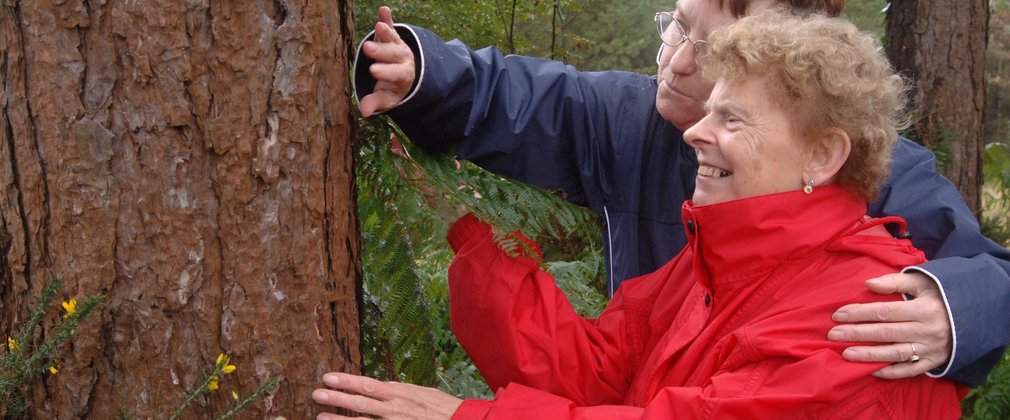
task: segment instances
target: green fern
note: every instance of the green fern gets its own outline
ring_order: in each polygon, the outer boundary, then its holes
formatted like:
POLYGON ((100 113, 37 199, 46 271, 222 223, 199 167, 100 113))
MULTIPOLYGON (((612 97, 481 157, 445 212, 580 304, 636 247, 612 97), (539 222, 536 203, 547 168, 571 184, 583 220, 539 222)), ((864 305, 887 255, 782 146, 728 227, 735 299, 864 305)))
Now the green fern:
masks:
POLYGON ((447 227, 444 208, 464 208, 495 227, 495 239, 500 248, 513 255, 536 256, 531 245, 515 236, 513 232, 521 232, 541 245, 547 258, 542 265, 559 276, 558 284, 573 296, 573 305, 586 316, 598 313, 606 299, 602 296, 603 272, 599 232, 592 212, 568 203, 547 192, 507 180, 468 163, 460 163, 446 155, 430 155, 407 145, 416 167, 390 152, 390 135, 397 130, 387 119, 378 118, 362 122, 357 173, 359 216, 363 241, 362 260, 365 274, 363 331, 366 373, 376 377, 440 387, 447 392, 466 397, 489 397, 491 393, 449 329, 448 297, 446 272, 453 255, 444 238, 447 227))
POLYGON ((985 384, 971 391, 962 403, 965 419, 992 420, 1010 418, 1010 352, 1007 352, 993 371, 985 384))

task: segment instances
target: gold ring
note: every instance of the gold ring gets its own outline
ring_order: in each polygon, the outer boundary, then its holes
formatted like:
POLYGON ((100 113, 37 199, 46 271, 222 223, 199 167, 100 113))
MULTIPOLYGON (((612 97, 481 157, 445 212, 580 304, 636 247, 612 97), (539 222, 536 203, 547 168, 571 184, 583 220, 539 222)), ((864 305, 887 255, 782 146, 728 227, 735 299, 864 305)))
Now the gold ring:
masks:
POLYGON ((915 346, 913 343, 909 343, 911 347, 912 351, 911 355, 907 360, 908 363, 916 363, 920 361, 920 357, 917 354, 915 346))

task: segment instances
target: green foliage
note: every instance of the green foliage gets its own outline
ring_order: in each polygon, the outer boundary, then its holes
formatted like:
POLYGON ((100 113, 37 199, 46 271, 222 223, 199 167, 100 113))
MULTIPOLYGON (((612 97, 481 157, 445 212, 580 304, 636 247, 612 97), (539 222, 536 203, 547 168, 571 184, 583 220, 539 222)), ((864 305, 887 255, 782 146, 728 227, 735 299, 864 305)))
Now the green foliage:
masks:
POLYGON ((589 248, 579 259, 571 261, 554 261, 546 263, 546 270, 554 276, 558 285, 567 295, 577 313, 584 317, 596 317, 603 310, 607 303, 606 296, 591 284, 587 284, 586 279, 599 279, 605 276, 605 268, 601 250, 589 248))
POLYGON ((661 44, 657 31, 654 16, 656 12, 674 10, 675 2, 668 0, 638 0, 619 2, 600 0, 583 1, 582 13, 572 17, 568 30, 579 35, 574 54, 570 62, 582 70, 592 71, 603 70, 623 70, 653 75, 657 70, 656 55, 661 44))
MULTIPOLYGON (((985 149, 983 171, 985 181, 983 190, 981 223, 983 234, 1005 246, 1010 246, 1010 190, 1010 146, 1006 143, 989 143, 985 149)), ((1003 419, 1010 418, 1010 351, 1007 351, 984 385, 971 391, 962 403, 965 419, 1003 419)))
POLYGON ((987 101, 985 125, 985 137, 987 141, 1008 141, 1010 137, 1010 0, 990 0, 989 39, 987 53, 987 101))
POLYGON ((232 394, 237 397, 234 403, 230 409, 218 417, 219 420, 226 420, 232 418, 256 401, 260 399, 264 396, 275 391, 279 385, 279 381, 275 378, 274 378, 261 385, 251 393, 243 397, 238 394, 232 394))
MULTIPOLYGON (((416 167, 389 153, 390 137, 396 130, 384 117, 358 121, 361 128, 357 173, 359 217, 361 223, 364 278, 363 342, 365 351, 365 373, 374 377, 440 387, 447 392, 466 397, 488 397, 492 395, 449 329, 448 298, 446 272, 453 255, 444 239, 448 215, 456 208, 465 208, 496 227, 496 241, 501 248, 513 254, 533 251, 508 232, 520 231, 539 242, 547 258, 544 266, 550 269, 555 261, 569 261, 572 267, 594 267, 582 270, 581 282, 569 277, 558 282, 573 289, 577 307, 593 307, 581 301, 602 302, 602 273, 598 230, 592 213, 564 202, 546 192, 511 182, 446 156, 432 156, 410 148, 416 167)), ((503 52, 568 59, 583 41, 566 28, 581 10, 573 0, 522 2, 490 0, 441 1, 363 1, 355 4, 356 29, 360 39, 374 27, 378 5, 392 6, 394 21, 420 25, 447 39, 457 38, 474 48, 497 44, 503 52)))
MULTIPOLYGON (((21 325, 14 337, 7 337, 3 352, 0 356, 0 414, 3 418, 24 416, 28 407, 22 393, 25 387, 47 375, 60 374, 61 362, 54 356, 62 344, 69 342, 78 334, 77 328, 102 302, 104 297, 99 294, 88 296, 79 303, 72 298, 62 303, 62 310, 52 302, 62 286, 60 278, 53 278, 40 292, 31 308, 28 320, 21 325), (46 316, 53 308, 57 308, 56 325, 49 330, 44 340, 39 329, 46 316)), ((170 418, 175 420, 200 395, 216 390, 221 377, 235 370, 227 355, 222 354, 211 371, 204 374, 199 386, 193 390, 174 412, 170 418)), ((235 393, 235 403, 219 419, 231 418, 267 393, 277 389, 278 382, 272 379, 244 398, 235 393)), ((129 413, 121 413, 117 418, 129 419, 135 417, 129 413)))
POLYGON ((994 420, 1010 418, 1010 351, 1003 356, 1001 361, 990 375, 985 385, 972 390, 962 402, 963 418, 969 420, 994 420))
POLYGON ((1010 246, 1010 206, 1007 201, 1010 197, 1010 146, 1006 143, 991 143, 986 146, 984 155, 983 172, 985 181, 983 189, 981 223, 984 235, 1005 246, 1010 246))
POLYGON ((393 21, 410 23, 429 29, 445 39, 459 39, 474 49, 494 45, 506 53, 544 57, 566 62, 585 70, 611 70, 616 69, 651 74, 656 71, 655 58, 660 44, 653 19, 654 12, 673 9, 675 2, 668 0, 634 0, 623 2, 599 0, 512 1, 496 0, 429 1, 385 1, 365 0, 355 4, 355 32, 362 36, 374 28, 377 7, 387 5, 393 8, 393 21))
MULTIPOLYGON (((397 131, 383 117, 363 122, 357 172, 359 215, 363 240, 362 255, 365 277, 365 309, 363 330, 366 374, 380 378, 440 387, 445 391, 467 397, 489 397, 490 392, 449 330, 448 294, 445 274, 453 255, 444 238, 449 219, 456 213, 444 209, 464 208, 496 227, 497 232, 520 231, 541 244, 550 261, 544 261, 545 267, 560 274, 559 282, 576 296, 576 306, 589 313, 598 312, 604 299, 599 291, 602 287, 601 247, 597 241, 599 234, 591 212, 563 201, 547 192, 509 181, 469 164, 457 162, 449 156, 432 156, 408 146, 413 159, 408 161, 390 152, 390 135, 397 131)), ((518 253, 531 251, 512 235, 500 233, 497 237, 500 248, 518 253)))
POLYGON ((568 53, 565 49, 572 34, 563 30, 565 25, 563 14, 578 12, 580 2, 572 0, 538 1, 472 0, 451 1, 447 0, 418 1, 408 0, 376 1, 366 0, 355 3, 355 28, 359 38, 374 28, 378 7, 384 5, 392 7, 394 21, 411 23, 429 29, 445 39, 459 39, 473 48, 495 45, 508 54, 518 54, 549 57, 564 59, 568 53), (564 12, 560 15, 554 14, 556 8, 564 12))
POLYGON ((76 336, 78 326, 103 300, 102 295, 91 295, 78 304, 73 300, 64 303, 65 312, 58 323, 44 339, 40 338, 39 328, 45 315, 54 307, 53 299, 62 286, 62 281, 54 277, 43 289, 37 297, 30 311, 29 319, 20 327, 18 333, 13 337, 7 337, 5 351, 0 357, 0 407, 7 415, 19 416, 25 413, 27 406, 22 393, 23 388, 48 374, 57 374, 59 362, 54 356, 58 347, 76 336))
POLYGON ((884 26, 886 17, 883 11, 888 3, 886 0, 848 0, 845 4, 841 17, 852 22, 861 30, 871 32, 878 35, 878 37, 883 37, 885 32, 884 26))
MULTIPOLYGON (((218 357, 212 369, 203 373, 198 386, 191 390, 183 401, 173 412, 169 419, 174 420, 180 417, 190 405, 200 397, 206 394, 217 391, 220 387, 219 383, 224 376, 232 373, 237 369, 235 365, 231 365, 230 355, 222 353, 218 357)), ((231 418, 265 395, 277 389, 279 383, 277 379, 271 379, 246 396, 242 398, 237 391, 232 391, 232 396, 234 401, 229 409, 216 418, 222 420, 231 418)), ((122 417, 133 417, 123 413, 122 417)))
POLYGON ((394 380, 410 380, 419 383, 432 383, 435 378, 435 368, 432 363, 437 353, 433 331, 435 327, 428 288, 418 273, 418 260, 444 263, 448 255, 421 255, 413 252, 415 245, 424 243, 425 239, 439 236, 438 231, 443 230, 410 192, 410 188, 398 173, 388 146, 390 126, 381 124, 364 125, 357 169, 358 200, 362 237, 362 259, 364 267, 365 317, 364 336, 366 372, 373 376, 394 380))

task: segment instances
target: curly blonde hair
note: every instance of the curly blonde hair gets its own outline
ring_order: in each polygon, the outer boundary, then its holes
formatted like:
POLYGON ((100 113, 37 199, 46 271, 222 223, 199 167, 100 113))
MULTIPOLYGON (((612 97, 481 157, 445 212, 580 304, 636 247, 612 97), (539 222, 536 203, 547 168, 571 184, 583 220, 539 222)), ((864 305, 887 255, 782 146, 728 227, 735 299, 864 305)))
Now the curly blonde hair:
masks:
POLYGON ((842 20, 821 15, 796 15, 779 8, 743 19, 710 35, 709 48, 705 63, 705 77, 711 80, 759 76, 768 77, 772 101, 792 112, 798 133, 810 135, 831 128, 840 128, 850 136, 851 152, 837 176, 837 182, 854 190, 869 201, 876 200, 881 185, 890 175, 890 153, 897 140, 897 131, 908 126, 907 101, 908 82, 894 72, 876 38, 860 31, 852 24, 842 20))

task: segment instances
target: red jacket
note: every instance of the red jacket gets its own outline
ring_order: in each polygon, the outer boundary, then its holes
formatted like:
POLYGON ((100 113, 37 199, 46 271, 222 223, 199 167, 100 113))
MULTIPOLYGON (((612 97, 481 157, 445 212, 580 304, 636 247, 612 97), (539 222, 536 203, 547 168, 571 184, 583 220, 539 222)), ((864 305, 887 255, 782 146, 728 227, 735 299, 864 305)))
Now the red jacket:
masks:
POLYGON ((496 247, 488 226, 469 215, 451 227, 448 238, 457 255, 449 270, 452 329, 491 387, 498 390, 494 401, 466 400, 453 418, 769 418, 777 415, 789 418, 959 418, 959 390, 954 383, 922 376, 901 380, 880 380, 869 375, 885 364, 845 362, 840 353, 851 344, 827 341, 833 311, 848 303, 896 300, 898 296, 871 294, 863 281, 923 262, 923 255, 906 240, 894 240, 881 225, 886 220, 864 218, 865 202, 839 186, 818 187, 812 195, 792 191, 697 207, 687 201, 682 210, 690 244, 675 258, 655 273, 626 282, 596 320, 578 317, 552 278, 527 257, 511 258, 496 247))

